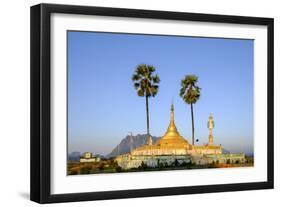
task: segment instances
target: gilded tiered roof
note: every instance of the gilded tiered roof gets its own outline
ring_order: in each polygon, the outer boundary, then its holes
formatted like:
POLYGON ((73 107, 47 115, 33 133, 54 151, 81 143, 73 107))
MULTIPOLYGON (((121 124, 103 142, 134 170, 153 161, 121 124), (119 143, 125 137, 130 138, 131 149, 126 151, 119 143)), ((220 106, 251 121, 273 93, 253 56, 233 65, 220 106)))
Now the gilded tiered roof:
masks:
POLYGON ((154 144, 147 144, 132 150, 130 154, 134 156, 144 156, 167 155, 176 155, 199 154, 221 154, 222 152, 222 147, 220 146, 215 146, 212 144, 205 145, 201 146, 194 146, 188 143, 188 141, 183 138, 178 131, 175 124, 174 117, 174 107, 172 103, 170 113, 170 122, 167 130, 163 137, 162 137, 154 144))
POLYGON ((174 107, 172 103, 171 107, 170 116, 170 123, 166 132, 162 138, 156 143, 159 146, 165 147, 180 148, 185 148, 189 147, 189 145, 188 141, 183 138, 179 133, 176 127, 174 119, 174 107))
POLYGON ((137 148, 132 151, 131 154, 136 155, 163 155, 174 154, 172 155, 179 154, 187 154, 187 150, 191 149, 191 145, 189 145, 188 141, 183 138, 179 133, 177 130, 174 119, 174 108, 172 104, 170 114, 170 123, 168 128, 166 132, 163 137, 158 140, 157 143, 150 145, 145 145, 137 148))

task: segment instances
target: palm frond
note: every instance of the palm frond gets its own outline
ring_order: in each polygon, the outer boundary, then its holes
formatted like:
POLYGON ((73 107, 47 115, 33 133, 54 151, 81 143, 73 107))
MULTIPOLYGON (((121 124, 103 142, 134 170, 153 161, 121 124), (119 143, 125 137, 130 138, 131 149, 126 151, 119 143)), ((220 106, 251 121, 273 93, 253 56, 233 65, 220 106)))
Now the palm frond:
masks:
POLYGON ((156 70, 154 66, 150 65, 142 64, 140 64, 136 67, 135 72, 132 77, 132 81, 134 82, 134 87, 137 91, 137 94, 140 96, 146 96, 150 97, 153 96, 153 97, 157 94, 159 86, 157 85, 160 83, 160 79, 158 75, 157 74, 153 75, 153 74, 155 71, 156 70))
POLYGON ((148 72, 151 74, 154 72, 155 72, 155 67, 151 65, 147 65, 148 72))
POLYGON ((135 82, 134 85, 134 86, 137 91, 140 86, 140 83, 139 82, 135 82))
POLYGON ((140 80, 141 76, 137 73, 135 73, 134 75, 133 73, 132 80, 132 81, 136 81, 140 80))
POLYGON ((150 89, 150 93, 153 97, 157 95, 158 91, 158 86, 156 85, 152 86, 150 89))
POLYGON ((153 82, 155 83, 159 83, 160 81, 160 79, 158 75, 156 73, 156 75, 152 77, 153 82))
POLYGON ((140 88, 137 92, 138 96, 144 97, 143 96, 145 95, 145 92, 141 89, 140 88))
POLYGON ((181 81, 181 88, 179 94, 187 104, 193 104, 197 102, 200 97, 200 92, 201 88, 196 85, 197 81, 198 81, 198 77, 194 75, 186 75, 184 79, 182 80, 181 81))
POLYGON ((182 98, 184 96, 186 89, 184 87, 180 89, 180 92, 179 94, 182 98))

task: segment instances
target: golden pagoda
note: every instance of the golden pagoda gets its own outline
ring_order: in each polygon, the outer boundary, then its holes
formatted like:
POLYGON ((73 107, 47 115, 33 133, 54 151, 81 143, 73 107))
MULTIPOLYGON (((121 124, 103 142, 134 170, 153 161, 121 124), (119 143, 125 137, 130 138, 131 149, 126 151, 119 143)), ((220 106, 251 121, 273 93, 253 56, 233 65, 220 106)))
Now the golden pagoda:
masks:
POLYGON ((151 143, 137 148, 132 151, 131 154, 134 155, 178 155, 187 154, 187 150, 191 149, 191 145, 180 135, 176 127, 174 119, 174 107, 172 103, 170 113, 170 123, 166 132, 163 137, 162 137, 154 144, 151 143))
POLYGON ((166 132, 162 138, 158 140, 159 141, 155 144, 157 145, 164 148, 181 148, 179 149, 185 148, 183 149, 189 148, 190 145, 189 145, 188 141, 183 138, 179 133, 176 127, 174 119, 174 107, 172 103, 170 113, 170 123, 166 132))
POLYGON ((124 169, 137 168, 144 163, 150 167, 156 167, 160 164, 170 165, 176 161, 180 163, 184 163, 209 164, 214 162, 225 163, 229 160, 232 162, 237 162, 235 161, 244 162, 245 160, 245 154, 222 154, 222 146, 218 146, 214 145, 213 138, 213 133, 214 123, 212 115, 210 115, 208 123, 209 133, 209 140, 208 144, 204 145, 192 145, 185 139, 181 136, 176 127, 174 119, 174 107, 172 103, 170 111, 170 122, 167 130, 165 134, 154 144, 153 144, 151 136, 148 133, 148 139, 146 144, 137 148, 133 150, 129 153, 118 155, 115 159, 120 167, 124 169))

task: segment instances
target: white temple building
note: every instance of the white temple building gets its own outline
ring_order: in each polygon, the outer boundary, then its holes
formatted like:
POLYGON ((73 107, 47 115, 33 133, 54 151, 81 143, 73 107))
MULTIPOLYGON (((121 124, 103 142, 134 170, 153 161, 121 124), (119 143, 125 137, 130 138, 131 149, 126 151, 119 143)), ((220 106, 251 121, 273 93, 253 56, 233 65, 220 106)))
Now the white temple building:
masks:
POLYGON ((117 156, 115 159, 120 167, 124 169, 137 168, 143 164, 145 164, 150 167, 156 167, 160 165, 169 166, 176 162, 181 163, 194 163, 200 165, 215 163, 245 163, 245 153, 233 154, 222 154, 222 146, 218 145, 214 145, 214 141, 213 132, 214 124, 213 117, 214 116, 210 115, 208 122, 209 133, 208 144, 199 146, 190 144, 186 139, 181 136, 176 127, 174 119, 174 107, 172 103, 170 113, 170 123, 166 132, 154 145, 152 142, 152 138, 149 136, 146 144, 133 150, 129 153, 117 156))

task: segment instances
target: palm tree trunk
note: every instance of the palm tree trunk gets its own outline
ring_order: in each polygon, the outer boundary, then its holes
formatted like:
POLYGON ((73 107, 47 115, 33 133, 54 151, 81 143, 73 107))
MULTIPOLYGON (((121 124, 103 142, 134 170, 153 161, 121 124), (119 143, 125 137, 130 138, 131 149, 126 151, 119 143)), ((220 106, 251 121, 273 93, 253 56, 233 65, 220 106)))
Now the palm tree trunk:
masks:
POLYGON ((146 108, 147 122, 147 134, 149 135, 150 134, 149 131, 149 109, 148 100, 148 96, 146 96, 146 108))
POLYGON ((194 146, 194 118, 193 109, 193 105, 191 102, 191 109, 192 123, 192 143, 194 146))

